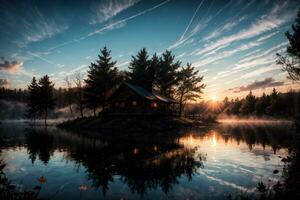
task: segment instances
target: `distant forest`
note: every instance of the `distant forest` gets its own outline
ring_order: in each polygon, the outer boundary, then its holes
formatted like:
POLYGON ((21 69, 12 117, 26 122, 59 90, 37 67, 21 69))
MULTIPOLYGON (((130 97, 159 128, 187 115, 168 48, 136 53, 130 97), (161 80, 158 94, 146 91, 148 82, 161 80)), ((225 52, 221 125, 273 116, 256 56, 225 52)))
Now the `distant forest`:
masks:
POLYGON ((245 98, 240 98, 230 99, 226 96, 223 101, 219 102, 202 101, 202 102, 195 104, 190 104, 185 111, 185 115, 195 115, 199 114, 216 115, 236 116, 243 117, 248 117, 252 116, 261 117, 287 118, 293 118, 297 113, 297 109, 300 102, 300 93, 295 91, 291 90, 286 93, 279 93, 274 87, 271 94, 267 94, 263 93, 262 95, 258 97, 253 95, 251 91, 249 93, 245 98))
MULTIPOLYGON (((240 98, 230 99, 226 96, 222 101, 216 102, 206 101, 202 101, 198 103, 191 103, 187 105, 183 115, 215 115, 238 116, 242 116, 246 117, 252 116, 263 117, 288 118, 296 115, 296 109, 300 102, 300 93, 296 91, 291 90, 286 93, 280 93, 274 88, 271 94, 266 94, 264 93, 260 96, 254 96, 250 90, 249 94, 244 98, 240 98)), ((2 87, 0 90, 0 119, 4 119, 4 111, 13 110, 19 110, 16 112, 6 113, 6 118, 23 118, 21 114, 25 115, 26 108, 25 108, 28 102, 28 90, 14 89, 10 89, 2 87)), ((53 90, 53 95, 56 100, 56 111, 54 116, 58 117, 63 114, 66 115, 66 112, 70 112, 67 107, 71 104, 76 105, 76 88, 66 89, 68 88, 59 88, 53 90), (70 94, 72 95, 70 99, 70 94), (64 109, 60 112, 58 111, 64 109)), ((74 109, 74 113, 80 114, 78 110, 74 109)))

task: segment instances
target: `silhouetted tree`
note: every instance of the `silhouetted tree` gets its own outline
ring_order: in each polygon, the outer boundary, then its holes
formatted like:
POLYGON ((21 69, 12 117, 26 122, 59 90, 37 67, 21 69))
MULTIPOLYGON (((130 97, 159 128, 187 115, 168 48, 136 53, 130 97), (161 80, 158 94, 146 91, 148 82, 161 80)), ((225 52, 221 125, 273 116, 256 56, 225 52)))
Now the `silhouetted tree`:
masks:
POLYGON ((37 82, 35 77, 33 77, 31 83, 28 87, 29 96, 27 105, 28 107, 28 109, 26 115, 29 118, 34 120, 37 118, 39 111, 39 103, 40 98, 39 93, 39 86, 37 82))
POLYGON ((195 101, 201 97, 202 91, 205 87, 206 86, 202 83, 203 77, 198 75, 199 71, 195 70, 195 69, 192 65, 188 63, 186 67, 181 69, 178 73, 178 80, 176 91, 176 96, 179 102, 179 116, 181 116, 182 112, 187 101, 195 101))
POLYGON ((149 59, 148 53, 146 49, 144 48, 142 48, 138 53, 136 56, 132 56, 132 59, 130 63, 128 75, 130 82, 140 85, 141 85, 149 90, 152 90, 153 78, 154 70, 153 72, 151 67, 150 66, 151 62, 149 59))
POLYGON ((246 97, 242 102, 241 109, 241 113, 246 115, 251 114, 253 114, 255 110, 255 106, 256 100, 255 96, 251 93, 253 92, 251 90, 248 95, 246 97))
POLYGON ((257 99, 255 106, 255 111, 256 115, 261 116, 261 115, 265 115, 266 113, 266 109, 269 105, 270 107, 270 97, 264 93, 263 94, 260 98, 257 99))
POLYGON ((282 115, 283 113, 284 108, 283 101, 279 94, 274 87, 273 90, 270 96, 270 106, 267 107, 267 113, 270 115, 282 115))
POLYGON ((74 117, 74 115, 72 107, 72 98, 73 94, 72 96, 73 90, 72 92, 71 85, 72 85, 70 79, 69 81, 69 77, 66 77, 65 80, 65 84, 66 82, 67 89, 66 93, 65 93, 68 104, 68 105, 70 112, 71 115, 73 119, 74 117))
POLYGON ((240 114, 240 110, 242 105, 242 102, 238 99, 240 98, 236 98, 234 101, 234 102, 231 109, 231 113, 235 115, 236 115, 240 114))
POLYGON ((176 86, 178 79, 177 77, 178 73, 177 69, 181 66, 181 62, 177 61, 176 63, 175 60, 175 56, 170 53, 172 52, 167 50, 167 51, 163 53, 161 58, 160 59, 160 63, 158 69, 157 67, 156 80, 156 85, 160 91, 160 93, 168 97, 172 96, 174 91, 174 87, 176 86))
POLYGON ((74 83, 76 87, 75 89, 75 93, 74 98, 75 96, 75 102, 80 113, 80 117, 83 118, 84 116, 83 111, 84 107, 83 90, 83 75, 79 72, 75 72, 74 77, 74 83))
POLYGON ((40 79, 38 85, 39 83, 39 109, 40 113, 44 115, 45 125, 47 125, 47 118, 50 110, 54 108, 55 104, 55 100, 53 97, 53 92, 54 84, 52 83, 47 75, 45 75, 40 79))
POLYGON ((101 106, 103 112, 106 105, 106 100, 109 94, 113 88, 115 88, 119 81, 118 72, 117 68, 115 66, 116 62, 111 61, 110 51, 105 46, 101 51, 101 55, 98 55, 98 59, 96 63, 92 63, 87 73, 87 79, 85 80, 86 86, 85 93, 86 103, 88 107, 93 109, 94 113, 94 116, 96 116, 96 110, 97 106, 101 106))
POLYGON ((296 21, 295 22, 292 26, 292 33, 288 31, 286 32, 286 36, 289 42, 289 45, 286 50, 286 54, 285 55, 277 54, 278 58, 276 63, 282 65, 284 71, 288 72, 289 76, 290 79, 298 81, 300 80, 300 10, 299 8, 297 15, 296 21))

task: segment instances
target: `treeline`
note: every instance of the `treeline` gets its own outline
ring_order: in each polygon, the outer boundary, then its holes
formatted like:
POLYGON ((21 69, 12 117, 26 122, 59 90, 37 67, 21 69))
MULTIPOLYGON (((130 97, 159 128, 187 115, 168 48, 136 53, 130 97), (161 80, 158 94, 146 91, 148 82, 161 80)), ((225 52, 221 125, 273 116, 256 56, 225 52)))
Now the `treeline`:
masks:
MULTIPOLYGON (((3 87, 0 87, 0 100, 3 100, 13 102, 27 103, 28 101, 29 94, 28 93, 28 89, 11 89, 3 87)), ((58 108, 62 108, 68 106, 68 99, 66 94, 68 91, 68 89, 59 87, 58 89, 54 88, 53 91, 53 96, 55 100, 55 107, 58 108)), ((75 96, 74 95, 76 92, 76 88, 72 88, 71 91, 72 89, 71 95, 75 96)), ((72 98, 72 103, 74 103, 74 98, 72 98)))
POLYGON ((28 97, 28 92, 27 90, 17 89, 11 89, 3 87, 1 87, 0 90, 0 99, 2 100, 11 101, 26 102, 28 97))
POLYGON ((298 93, 296 93, 292 90, 286 93, 278 93, 274 87, 271 94, 267 94, 263 93, 262 96, 258 97, 254 96, 250 90, 249 94, 244 98, 240 99, 238 98, 230 100, 226 97, 222 103, 222 112, 228 115, 247 115, 266 116, 281 117, 279 116, 286 117, 290 117, 294 116, 297 109, 297 105, 299 101, 298 93))
POLYGON ((53 109, 59 100, 61 100, 60 105, 64 105, 68 106, 72 117, 79 117, 74 114, 74 109, 78 111, 80 117, 86 116, 85 111, 91 109, 93 114, 96 118, 98 111, 105 111, 108 105, 107 99, 116 88, 124 81, 139 85, 150 91, 157 90, 162 94, 168 97, 178 100, 180 106, 178 110, 180 116, 187 102, 195 100, 200 97, 205 85, 202 83, 203 77, 199 75, 197 70, 189 63, 184 67, 180 61, 175 61, 175 57, 170 51, 166 51, 160 56, 155 55, 150 56, 145 48, 142 49, 132 58, 127 71, 121 71, 117 68, 116 61, 112 61, 111 51, 104 47, 100 52, 96 61, 91 63, 87 72, 87 76, 85 78, 81 72, 76 72, 70 77, 65 77, 66 89, 55 90, 54 85, 49 79, 47 75, 43 77, 37 82, 34 76, 31 83, 28 87, 28 108, 27 116, 31 119, 42 116, 46 120, 49 110, 53 109))
POLYGON ((273 90, 270 94, 263 93, 261 96, 254 96, 251 90, 246 97, 242 98, 228 99, 230 98, 226 97, 221 101, 219 102, 203 101, 199 103, 193 104, 188 105, 188 106, 184 113, 187 116, 194 116, 203 115, 209 117, 215 117, 219 115, 233 116, 246 117, 255 116, 260 117, 291 118, 295 116, 299 113, 300 93, 295 91, 291 90, 286 93, 282 93, 278 92, 274 87, 273 90))

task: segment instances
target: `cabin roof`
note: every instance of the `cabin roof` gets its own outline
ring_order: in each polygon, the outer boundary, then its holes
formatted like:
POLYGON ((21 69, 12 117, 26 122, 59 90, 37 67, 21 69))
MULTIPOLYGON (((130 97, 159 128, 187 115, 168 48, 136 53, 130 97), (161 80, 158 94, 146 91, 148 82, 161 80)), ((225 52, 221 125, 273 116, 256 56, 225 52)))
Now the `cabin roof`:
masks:
POLYGON ((154 101, 159 101, 167 103, 177 103, 176 101, 161 94, 160 94, 156 91, 154 91, 150 92, 142 87, 129 83, 123 83, 131 89, 136 93, 141 96, 149 100, 154 101))

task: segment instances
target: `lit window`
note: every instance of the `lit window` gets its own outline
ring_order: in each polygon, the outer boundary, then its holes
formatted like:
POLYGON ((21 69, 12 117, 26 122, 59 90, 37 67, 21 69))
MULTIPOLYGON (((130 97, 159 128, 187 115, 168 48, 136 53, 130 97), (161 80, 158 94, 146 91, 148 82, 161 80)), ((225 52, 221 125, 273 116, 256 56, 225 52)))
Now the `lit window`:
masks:
POLYGON ((151 105, 152 108, 157 108, 157 103, 156 102, 152 102, 151 105))

